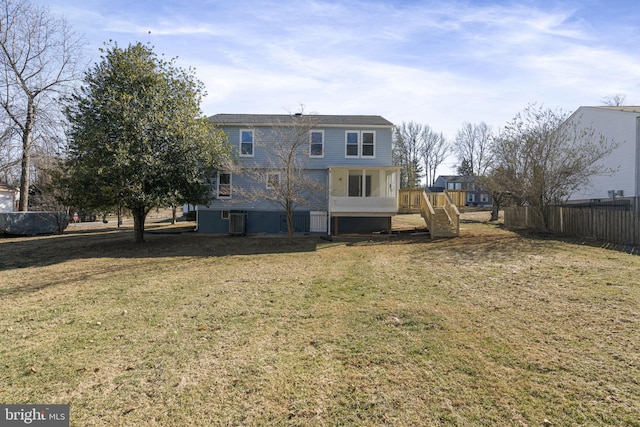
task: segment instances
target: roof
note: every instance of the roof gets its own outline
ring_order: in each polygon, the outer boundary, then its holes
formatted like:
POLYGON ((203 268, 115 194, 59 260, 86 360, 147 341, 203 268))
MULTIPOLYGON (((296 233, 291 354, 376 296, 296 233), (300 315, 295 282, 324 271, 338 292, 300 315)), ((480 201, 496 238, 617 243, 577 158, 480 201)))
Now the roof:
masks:
POLYGON ((449 183, 462 182, 460 183, 469 182, 473 182, 477 181, 479 177, 478 176, 458 175, 439 175, 437 179, 441 179, 449 183))
POLYGON ((640 113, 640 106, 594 106, 590 107, 583 107, 586 108, 593 108, 606 110, 617 111, 627 112, 634 113, 640 113))
POLYGON ((302 118, 307 119, 306 123, 328 126, 361 126, 390 127, 394 125, 391 122, 378 115, 297 115, 283 114, 279 115, 275 114, 217 114, 210 117, 210 119, 214 124, 221 125, 235 125, 250 126, 257 125, 270 126, 294 123, 302 118))

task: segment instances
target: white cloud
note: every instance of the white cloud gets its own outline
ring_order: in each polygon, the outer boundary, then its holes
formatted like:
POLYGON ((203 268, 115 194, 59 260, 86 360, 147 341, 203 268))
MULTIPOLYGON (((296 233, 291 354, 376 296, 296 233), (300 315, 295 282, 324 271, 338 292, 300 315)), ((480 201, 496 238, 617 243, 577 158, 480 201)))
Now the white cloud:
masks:
POLYGON ((158 53, 179 57, 179 66, 195 66, 209 93, 203 108, 207 114, 226 112, 280 113, 305 103, 307 110, 328 114, 380 114, 397 123, 409 120, 421 121, 452 138, 463 121, 474 123, 484 121, 497 129, 531 101, 572 111, 581 105, 596 104, 606 95, 625 92, 628 102, 640 101, 637 78, 640 74, 640 56, 629 38, 639 32, 634 17, 640 6, 623 6, 599 0, 586 3, 549 0, 504 2, 499 0, 478 2, 362 0, 259 0, 171 2, 134 2, 122 0, 97 5, 78 0, 49 0, 55 10, 64 10, 72 25, 87 33, 97 47, 111 38, 123 45, 133 41, 151 42, 158 53))

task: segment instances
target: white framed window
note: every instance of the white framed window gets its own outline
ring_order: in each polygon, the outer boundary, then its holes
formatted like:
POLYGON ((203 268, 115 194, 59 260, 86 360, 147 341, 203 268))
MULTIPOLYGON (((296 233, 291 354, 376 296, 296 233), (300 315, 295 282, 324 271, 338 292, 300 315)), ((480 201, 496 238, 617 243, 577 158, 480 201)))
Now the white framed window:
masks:
POLYGON ((345 157, 370 158, 375 158, 375 145, 376 135, 375 131, 346 131, 345 136, 345 157))
POLYGON ((470 203, 474 203, 475 201, 475 193, 467 193, 467 202, 470 203))
POLYGON ((375 157, 375 132, 366 132, 362 131, 362 157, 375 157))
POLYGON ((310 157, 317 157, 319 158, 324 157, 324 131, 320 130, 311 130, 309 135, 310 145, 310 149, 309 153, 310 157))
POLYGON ((346 152, 345 153, 346 157, 359 157, 360 134, 356 131, 347 131, 346 133, 345 142, 346 146, 345 148, 346 152))
POLYGON ((480 196, 480 202, 483 203, 488 203, 489 201, 489 194, 487 193, 481 193, 480 196))
POLYGON ((231 173, 227 172, 218 172, 217 177, 216 193, 218 199, 230 199, 232 195, 231 192, 231 183, 232 179, 231 177, 231 173))
POLYGON ((226 210, 222 211, 221 212, 221 219, 223 220, 227 220, 229 219, 229 215, 230 211, 226 210))
POLYGON ((242 129, 240 132, 240 148, 239 153, 241 157, 254 157, 254 130, 242 129))
POLYGON ((278 188, 280 185, 280 173, 278 172, 270 172, 268 173, 267 174, 267 189, 273 190, 274 189, 278 188))

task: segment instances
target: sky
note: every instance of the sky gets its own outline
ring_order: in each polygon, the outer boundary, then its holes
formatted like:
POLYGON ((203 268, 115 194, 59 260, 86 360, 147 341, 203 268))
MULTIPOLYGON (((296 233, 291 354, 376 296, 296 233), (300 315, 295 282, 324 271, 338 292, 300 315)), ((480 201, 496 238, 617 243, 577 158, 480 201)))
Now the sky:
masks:
MULTIPOLYGON (((330 0, 31 0, 48 7, 53 15, 64 16, 76 33, 85 37, 88 59, 95 64, 106 41, 113 40, 121 47, 138 42, 152 45, 155 52, 176 59, 176 65, 184 68, 193 67, 209 93, 202 104, 203 114, 232 113, 284 114, 304 109, 306 113, 380 115, 397 125, 410 121, 423 123, 452 141, 463 124, 486 122, 495 132, 531 103, 571 113, 583 105, 602 105, 605 98, 623 93, 626 105, 640 105, 640 0, 514 0, 510 1, 330 0)), ((449 157, 442 172, 452 172, 457 160, 449 157)))

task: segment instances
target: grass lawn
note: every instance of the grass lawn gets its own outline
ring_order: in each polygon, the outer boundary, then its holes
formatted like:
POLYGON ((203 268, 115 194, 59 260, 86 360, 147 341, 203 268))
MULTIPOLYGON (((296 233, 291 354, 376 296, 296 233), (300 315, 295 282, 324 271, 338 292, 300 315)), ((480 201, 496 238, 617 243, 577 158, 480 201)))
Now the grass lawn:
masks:
POLYGON ((314 237, 299 237, 289 246, 284 237, 216 237, 174 232, 181 228, 156 225, 141 246, 134 244, 131 230, 69 228, 64 235, 29 238, 0 238, 0 403, 69 403, 72 426, 303 425, 409 426, 414 425, 473 425, 538 426, 597 425, 640 426, 640 257, 589 245, 517 234, 490 223, 463 222, 460 238, 431 241, 424 235, 339 237, 330 242, 314 237))

